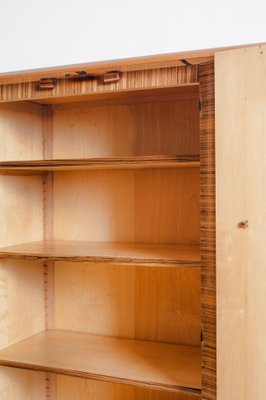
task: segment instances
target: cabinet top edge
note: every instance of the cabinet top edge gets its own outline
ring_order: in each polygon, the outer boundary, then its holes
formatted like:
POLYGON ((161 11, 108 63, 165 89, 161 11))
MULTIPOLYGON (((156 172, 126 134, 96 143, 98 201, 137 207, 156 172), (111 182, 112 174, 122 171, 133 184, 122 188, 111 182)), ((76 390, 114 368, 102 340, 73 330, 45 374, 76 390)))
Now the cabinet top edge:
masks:
POLYGON ((159 68, 182 65, 186 65, 186 61, 190 64, 198 64, 207 61, 212 60, 217 52, 228 50, 232 50, 245 47, 258 46, 265 44, 266 43, 257 43, 255 44, 250 44, 226 47, 190 51, 173 53, 169 53, 122 59, 109 60, 71 65, 50 67, 46 68, 0 73, 0 85, 15 83, 35 81, 44 78, 64 78, 66 74, 72 74, 77 71, 84 70, 91 74, 97 74, 115 70, 129 71, 159 68))

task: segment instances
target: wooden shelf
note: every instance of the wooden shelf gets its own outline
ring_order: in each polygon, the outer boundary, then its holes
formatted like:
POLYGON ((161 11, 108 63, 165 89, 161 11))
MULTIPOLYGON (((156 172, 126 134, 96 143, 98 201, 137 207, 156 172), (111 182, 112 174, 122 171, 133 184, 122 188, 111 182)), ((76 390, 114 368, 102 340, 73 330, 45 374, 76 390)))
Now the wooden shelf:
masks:
POLYGON ((49 171, 80 170, 95 169, 125 169, 148 168, 163 168, 194 167, 199 167, 200 164, 198 155, 185 155, 181 156, 173 155, 157 155, 155 156, 118 157, 106 158, 91 158, 69 159, 40 160, 0 162, 0 174, 15 175, 19 174, 38 173, 49 171))
POLYGON ((112 382, 129 384, 137 386, 162 390, 195 394, 196 398, 200 398, 201 380, 201 364, 200 347, 194 346, 184 346, 154 342, 109 337, 62 331, 51 330, 43 332, 11 346, 0 352, 0 365, 31 370, 41 371, 112 382))
POLYGON ((90 242, 68 241, 52 240, 54 241, 43 241, 26 243, 7 247, 0 249, 0 258, 19 259, 28 259, 58 261, 65 261, 121 264, 128 265, 167 266, 175 266, 200 267, 200 251, 199 246, 195 245, 159 244, 125 243, 99 242, 90 242))

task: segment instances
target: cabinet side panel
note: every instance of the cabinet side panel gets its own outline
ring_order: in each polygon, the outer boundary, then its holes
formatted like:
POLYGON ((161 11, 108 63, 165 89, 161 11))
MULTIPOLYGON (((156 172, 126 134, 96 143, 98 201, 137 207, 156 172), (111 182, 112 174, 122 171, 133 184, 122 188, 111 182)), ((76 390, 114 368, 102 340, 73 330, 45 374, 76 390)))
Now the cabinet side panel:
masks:
POLYGON ((1 400, 46 400, 44 374, 39 372, 33 372, 20 369, 15 369, 11 368, 1 367, 0 370, 0 396, 1 400))
MULTIPOLYGON (((0 344, 2 348, 12 344, 38 332, 44 328, 43 272, 42 266, 39 262, 31 261, 26 262, 20 261, 0 260, 0 298, 1 302, 0 335, 0 344)), ((2 246, 23 242, 42 239, 42 185, 40 177, 30 177, 0 176, 0 238, 2 246)), ((41 391, 45 388, 44 374, 26 373, 22 371, 10 369, 0 370, 0 392, 5 400, 43 399, 41 391)))
MULTIPOLYGON (((43 274, 42 265, 38 262, 32 261, 31 262, 0 260, 0 346, 3 348, 38 332, 44 328, 43 274)), ((0 176, 0 247, 30 241, 41 240, 43 232, 42 219, 42 181, 40 177, 34 176, 0 176)), ((1 104, 0 109, 0 160, 7 160, 42 158, 42 128, 41 107, 31 104, 1 104)), ((41 400, 45 399, 45 375, 41 373, 36 373, 1 367, 0 372, 0 398, 4 400, 41 400)))
POLYGON ((9 104, 0 104, 0 160, 3 161, 23 160, 42 159, 42 111, 40 106, 32 103, 13 103, 9 104))
POLYGON ((266 45, 219 53, 216 57, 216 81, 217 127, 216 131, 217 151, 217 248, 218 330, 218 400, 232 399, 237 400, 260 400, 265 398, 266 343, 265 339, 266 325, 265 303, 266 299, 266 271, 265 267, 266 251, 266 232, 265 228, 266 210, 265 204, 266 190, 266 160, 265 156, 266 144, 266 45), (241 225, 241 221, 249 221, 241 225))

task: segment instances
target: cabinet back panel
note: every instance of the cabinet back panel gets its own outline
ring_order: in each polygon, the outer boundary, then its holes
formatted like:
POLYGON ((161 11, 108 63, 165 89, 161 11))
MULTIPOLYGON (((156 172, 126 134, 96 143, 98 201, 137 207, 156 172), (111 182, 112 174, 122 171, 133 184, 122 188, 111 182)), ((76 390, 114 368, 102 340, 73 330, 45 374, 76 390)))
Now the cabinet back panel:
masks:
POLYGON ((183 100, 149 102, 145 103, 98 106, 84 106, 61 109, 54 109, 53 128, 54 141, 53 146, 53 158, 59 158, 129 156, 163 154, 177 154, 182 155, 199 154, 199 122, 198 99, 192 98, 183 100))
POLYGON ((180 243, 187 244, 199 242, 199 170, 195 168, 182 168, 178 169, 135 170, 99 171, 67 172, 54 174, 54 239, 104 241, 150 242, 159 243, 180 243))
POLYGON ((167 392, 163 392, 152 390, 132 387, 132 386, 95 381, 62 376, 57 376, 57 395, 59 400, 71 400, 75 399, 82 400, 135 400, 195 400, 195 397, 190 395, 185 395, 167 392))
POLYGON ((108 266, 99 264, 95 265, 83 263, 72 263, 56 262, 54 271, 55 281, 55 327, 61 329, 79 331, 90 333, 132 338, 192 345, 199 345, 200 335, 200 271, 195 268, 165 268, 108 266))

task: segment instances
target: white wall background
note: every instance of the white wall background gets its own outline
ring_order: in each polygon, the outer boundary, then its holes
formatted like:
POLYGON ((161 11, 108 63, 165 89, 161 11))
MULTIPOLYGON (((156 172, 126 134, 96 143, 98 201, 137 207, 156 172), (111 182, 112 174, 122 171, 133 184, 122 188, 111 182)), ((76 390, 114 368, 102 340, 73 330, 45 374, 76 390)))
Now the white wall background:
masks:
POLYGON ((262 42, 266 42, 266 0, 241 1, 237 0, 101 0, 96 1, 86 0, 14 0, 0 0, 0 44, 1 48, 0 65, 0 72, 11 71, 87 62, 171 52, 262 42))

